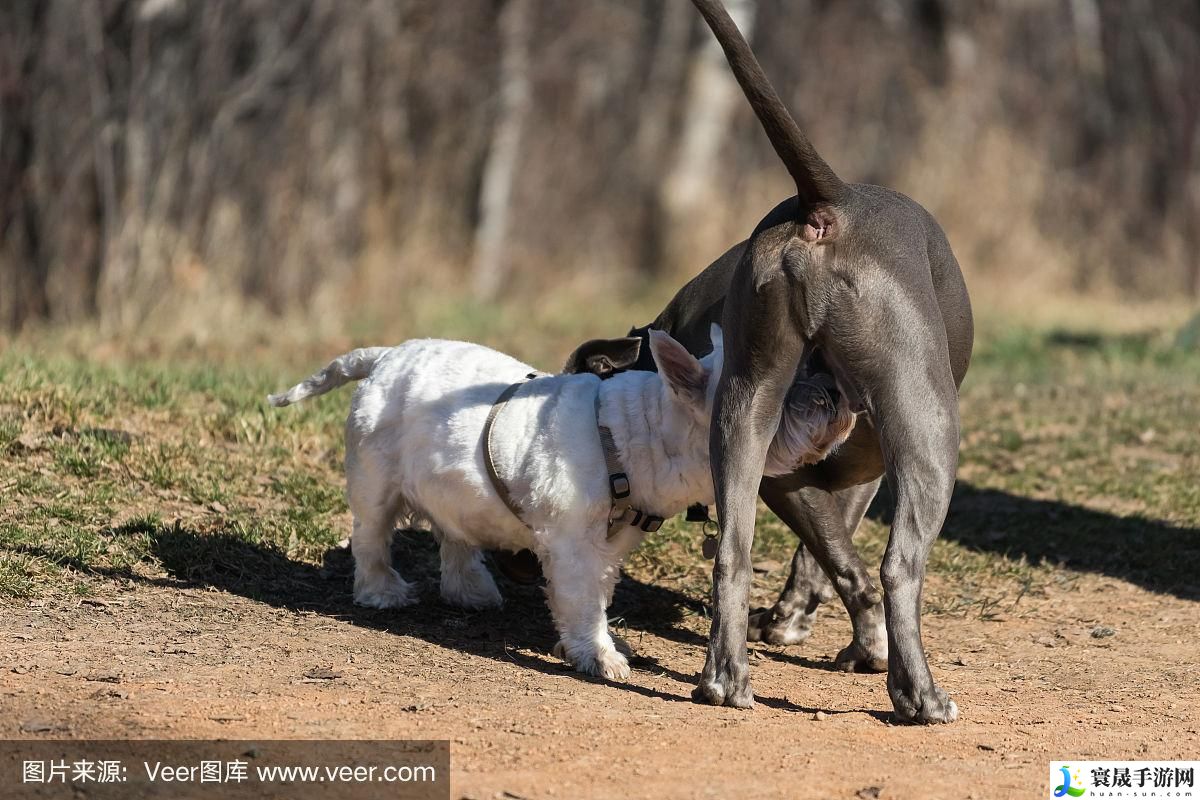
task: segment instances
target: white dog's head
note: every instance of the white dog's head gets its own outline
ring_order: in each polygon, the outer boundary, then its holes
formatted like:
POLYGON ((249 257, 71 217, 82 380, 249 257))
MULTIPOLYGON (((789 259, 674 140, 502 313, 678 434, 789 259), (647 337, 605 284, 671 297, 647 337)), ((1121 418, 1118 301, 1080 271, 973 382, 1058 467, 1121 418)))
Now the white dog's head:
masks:
MULTIPOLYGON (((786 475, 805 465, 820 461, 847 439, 857 419, 842 394, 835 391, 836 381, 832 376, 823 374, 800 379, 790 388, 784 403, 778 428, 769 449, 764 474, 771 476, 786 475)), ((721 328, 714 323, 709 330, 713 352, 698 360, 670 335, 658 330, 650 330, 650 348, 664 385, 664 433, 678 441, 689 436, 707 452, 707 438, 717 386, 723 364, 723 338, 721 328)))
POLYGON ((708 429, 717 386, 723 361, 723 337, 720 325, 712 324, 710 328, 710 338, 713 348, 709 354, 698 360, 685 347, 665 332, 653 329, 649 331, 651 353, 663 382, 663 390, 665 395, 664 412, 708 429))

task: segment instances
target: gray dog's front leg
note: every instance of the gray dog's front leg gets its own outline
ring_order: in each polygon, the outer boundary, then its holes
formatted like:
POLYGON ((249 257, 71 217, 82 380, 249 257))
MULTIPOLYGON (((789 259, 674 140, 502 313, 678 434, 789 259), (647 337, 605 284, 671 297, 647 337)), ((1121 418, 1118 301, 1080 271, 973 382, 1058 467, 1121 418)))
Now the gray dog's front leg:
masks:
MULTIPOLYGON (((887 670, 887 645, 881 596, 852 542, 852 537, 879 485, 878 480, 833 494, 814 487, 789 489, 785 481, 764 478, 760 493, 767 505, 802 538, 804 544, 798 548, 794 571, 806 545, 812 554, 805 560, 810 564, 815 559, 827 572, 853 621, 854 637, 850 645, 841 651, 836 660, 838 667, 846 671, 876 672, 887 670)), ((773 617, 764 628, 764 640, 787 645, 806 638, 813 614, 821 598, 814 593, 807 598, 808 606, 803 614, 797 597, 788 596, 793 580, 771 612, 773 617), (788 638, 797 627, 804 635, 797 638, 788 638)), ((815 588, 822 584, 810 578, 808 585, 815 588)))
POLYGON ((823 569, 815 557, 801 540, 794 553, 788 577, 777 601, 772 607, 752 611, 749 617, 747 638, 751 643, 760 641, 778 645, 790 645, 802 643, 810 637, 817 610, 821 603, 828 602, 834 595, 834 589, 823 569))

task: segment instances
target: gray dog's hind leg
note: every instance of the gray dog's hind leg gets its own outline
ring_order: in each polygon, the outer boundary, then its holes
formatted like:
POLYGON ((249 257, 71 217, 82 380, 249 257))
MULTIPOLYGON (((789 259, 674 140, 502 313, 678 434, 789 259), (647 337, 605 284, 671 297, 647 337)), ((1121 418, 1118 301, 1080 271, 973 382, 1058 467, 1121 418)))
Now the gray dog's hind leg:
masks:
POLYGON ((934 682, 923 647, 920 622, 922 589, 929 552, 943 525, 954 486, 960 431, 956 390, 947 364, 942 368, 927 362, 927 370, 913 372, 933 377, 930 387, 911 386, 900 376, 889 376, 875 383, 878 388, 870 401, 886 463, 888 481, 895 498, 895 513, 880 574, 885 594, 885 609, 889 648, 888 690, 899 720, 924 723, 954 721, 958 714, 956 704, 934 682))
MULTIPOLYGON (((854 635, 852 642, 837 655, 836 665, 846 671, 873 672, 886 671, 887 662, 887 642, 881 596, 852 542, 852 537, 879 485, 878 480, 834 493, 811 487, 790 491, 779 481, 765 479, 759 492, 770 508, 802 537, 803 543, 811 552, 808 562, 816 561, 827 571, 852 620, 854 635)), ((811 592, 805 608, 800 607, 798 593, 788 596, 789 585, 771 612, 773 619, 765 627, 765 640, 777 643, 788 643, 787 638, 794 631, 801 630, 805 639, 817 604, 822 598, 811 592)), ((809 587, 820 586, 810 581, 809 587)))
POLYGON ((713 618, 705 666, 693 697, 698 702, 749 708, 753 703, 746 647, 749 593, 752 576, 751 557, 759 485, 769 445, 778 424, 784 396, 792 383, 804 344, 787 313, 788 288, 780 275, 757 282, 752 274, 752 259, 745 259, 738 269, 726 306, 725 361, 716 394, 710 443, 713 476, 721 532, 714 569, 713 618))
POLYGON ((920 625, 921 597, 928 553, 944 521, 953 487, 955 454, 951 454, 940 464, 915 464, 905 457, 889 473, 889 484, 896 487, 896 512, 880 576, 885 590, 886 621, 889 643, 889 664, 888 687, 898 717, 906 721, 925 722, 950 722, 957 718, 957 706, 934 682, 923 647, 920 625))

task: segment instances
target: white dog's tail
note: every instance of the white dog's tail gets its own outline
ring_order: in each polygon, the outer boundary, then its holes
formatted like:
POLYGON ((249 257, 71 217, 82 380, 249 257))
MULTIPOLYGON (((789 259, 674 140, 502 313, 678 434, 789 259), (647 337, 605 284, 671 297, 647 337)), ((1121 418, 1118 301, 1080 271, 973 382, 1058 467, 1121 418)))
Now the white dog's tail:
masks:
POLYGON ((310 397, 326 393, 351 381, 360 380, 368 376, 378 360, 392 348, 386 347, 372 347, 357 349, 336 358, 323 369, 284 393, 269 395, 268 402, 275 407, 283 407, 310 397))

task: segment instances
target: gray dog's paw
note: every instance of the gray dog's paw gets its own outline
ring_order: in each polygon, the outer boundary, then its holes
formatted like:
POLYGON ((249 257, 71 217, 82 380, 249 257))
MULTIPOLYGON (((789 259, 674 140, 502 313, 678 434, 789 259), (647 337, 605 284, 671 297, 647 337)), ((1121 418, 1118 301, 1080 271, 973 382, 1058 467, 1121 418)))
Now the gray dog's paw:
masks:
POLYGON ((937 724, 954 722, 958 716, 957 704, 939 687, 935 686, 923 693, 918 693, 912 690, 906 691, 895 690, 889 685, 889 692, 892 698, 896 717, 898 722, 917 724, 937 724))
POLYGON ((725 675, 719 675, 716 670, 706 668, 697 687, 692 691, 692 697, 695 702, 704 704, 748 709, 753 707, 753 694, 750 683, 748 665, 732 665, 731 669, 724 670, 725 675))
POLYGON ((777 645, 790 645, 802 643, 811 636, 812 616, 801 613, 794 614, 787 618, 777 617, 774 609, 757 609, 749 615, 747 634, 747 642, 764 642, 777 645))
POLYGON ((881 656, 872 654, 856 641, 852 641, 850 645, 840 651, 835 659, 835 665, 840 671, 859 673, 882 673, 888 671, 888 662, 886 652, 881 656))

